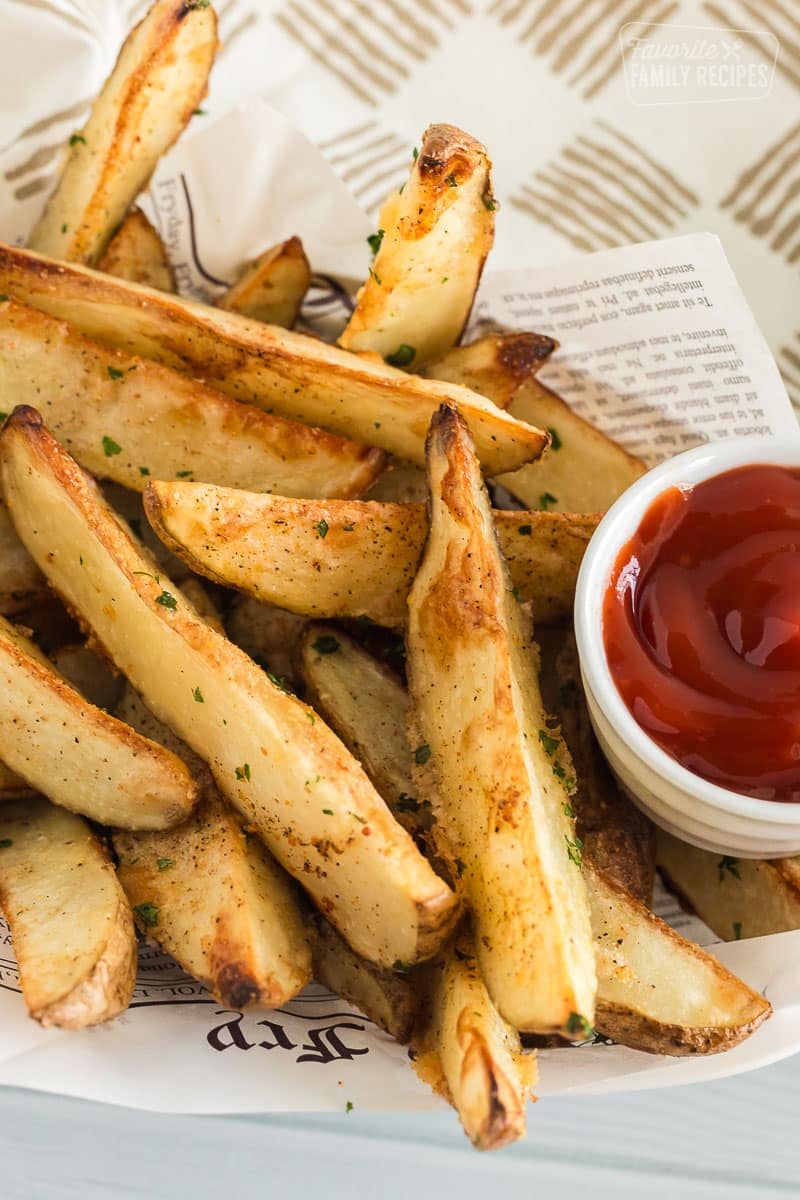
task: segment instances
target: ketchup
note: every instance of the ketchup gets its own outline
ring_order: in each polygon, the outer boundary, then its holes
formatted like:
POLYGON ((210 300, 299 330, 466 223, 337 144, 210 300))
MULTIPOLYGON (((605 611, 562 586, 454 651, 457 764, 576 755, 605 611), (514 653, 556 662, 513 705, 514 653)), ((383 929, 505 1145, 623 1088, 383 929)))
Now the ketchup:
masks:
POLYGON ((604 600, 603 631, 607 662, 621 697, 641 728, 672 757, 695 774, 730 790, 769 801, 800 801, 800 470, 764 464, 733 469, 690 488, 670 488, 651 505, 634 535, 619 553, 604 600))

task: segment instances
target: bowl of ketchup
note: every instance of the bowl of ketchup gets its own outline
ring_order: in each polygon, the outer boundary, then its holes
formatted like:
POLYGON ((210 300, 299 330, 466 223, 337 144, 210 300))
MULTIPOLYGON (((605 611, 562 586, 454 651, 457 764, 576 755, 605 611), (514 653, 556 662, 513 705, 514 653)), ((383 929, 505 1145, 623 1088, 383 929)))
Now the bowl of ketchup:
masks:
POLYGON ((599 742, 622 787, 661 828, 705 849, 747 857, 780 857, 800 853, 800 445, 744 438, 701 446, 664 463, 639 480, 609 510, 591 540, 579 574, 575 613, 576 634, 589 711, 599 742))

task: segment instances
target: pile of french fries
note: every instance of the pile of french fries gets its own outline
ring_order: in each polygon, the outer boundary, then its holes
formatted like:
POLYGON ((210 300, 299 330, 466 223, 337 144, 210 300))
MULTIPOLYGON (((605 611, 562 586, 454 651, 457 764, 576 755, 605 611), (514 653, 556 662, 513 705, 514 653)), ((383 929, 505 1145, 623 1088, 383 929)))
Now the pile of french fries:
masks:
POLYGON ((644 467, 582 420, 536 378, 556 343, 531 332, 504 331, 458 346, 493 236, 496 207, 486 149, 463 132, 443 124, 427 129, 405 185, 385 203, 368 277, 337 347, 292 330, 312 274, 298 237, 264 252, 214 308, 178 298, 163 243, 135 203, 161 154, 175 141, 205 93, 216 46, 216 17, 208 0, 158 0, 129 38, 83 129, 72 135, 61 177, 25 250, 0 244, 0 376, 6 417, 0 439, 0 651, 5 689, 0 696, 0 903, 11 928, 26 1006, 41 1024, 77 1030, 123 1012, 135 985, 137 927, 228 1006, 281 1006, 315 977, 409 1047, 419 1074, 451 1101, 475 1147, 497 1148, 523 1135, 538 1046, 608 1039, 660 1055, 710 1053, 738 1044, 770 1014, 769 1003, 650 911, 656 858, 677 889, 724 938, 800 925, 797 864, 734 863, 662 839, 618 791, 591 737, 569 624, 577 570, 599 515, 644 467), (521 507, 493 508, 489 492, 498 481, 521 507))

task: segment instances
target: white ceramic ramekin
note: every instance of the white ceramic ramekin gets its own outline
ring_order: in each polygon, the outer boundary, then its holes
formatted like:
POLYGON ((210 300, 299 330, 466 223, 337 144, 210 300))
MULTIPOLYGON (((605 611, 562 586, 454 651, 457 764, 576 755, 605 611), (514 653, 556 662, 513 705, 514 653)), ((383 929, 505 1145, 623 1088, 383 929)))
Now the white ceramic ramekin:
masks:
POLYGON ((657 745, 635 721, 614 684, 605 655, 602 622, 603 601, 618 551, 633 535, 650 504, 668 487, 693 485, 728 470, 759 462, 800 468, 800 444, 743 437, 729 442, 711 443, 682 454, 653 469, 627 490, 606 514, 591 539, 580 570, 575 605, 575 627, 582 674, 591 719, 603 751, 622 788, 662 828, 699 847, 740 857, 767 858, 800 854, 800 803, 765 802, 724 789, 691 773, 657 745))

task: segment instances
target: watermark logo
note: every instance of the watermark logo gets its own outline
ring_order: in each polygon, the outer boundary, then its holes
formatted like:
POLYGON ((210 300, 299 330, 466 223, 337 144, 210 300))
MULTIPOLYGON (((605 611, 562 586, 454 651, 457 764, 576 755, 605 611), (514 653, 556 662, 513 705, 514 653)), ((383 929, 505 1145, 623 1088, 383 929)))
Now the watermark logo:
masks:
POLYGON ((764 99, 771 89, 779 47, 778 37, 767 31, 630 22, 621 27, 619 35, 628 99, 637 106, 706 103, 764 99))

